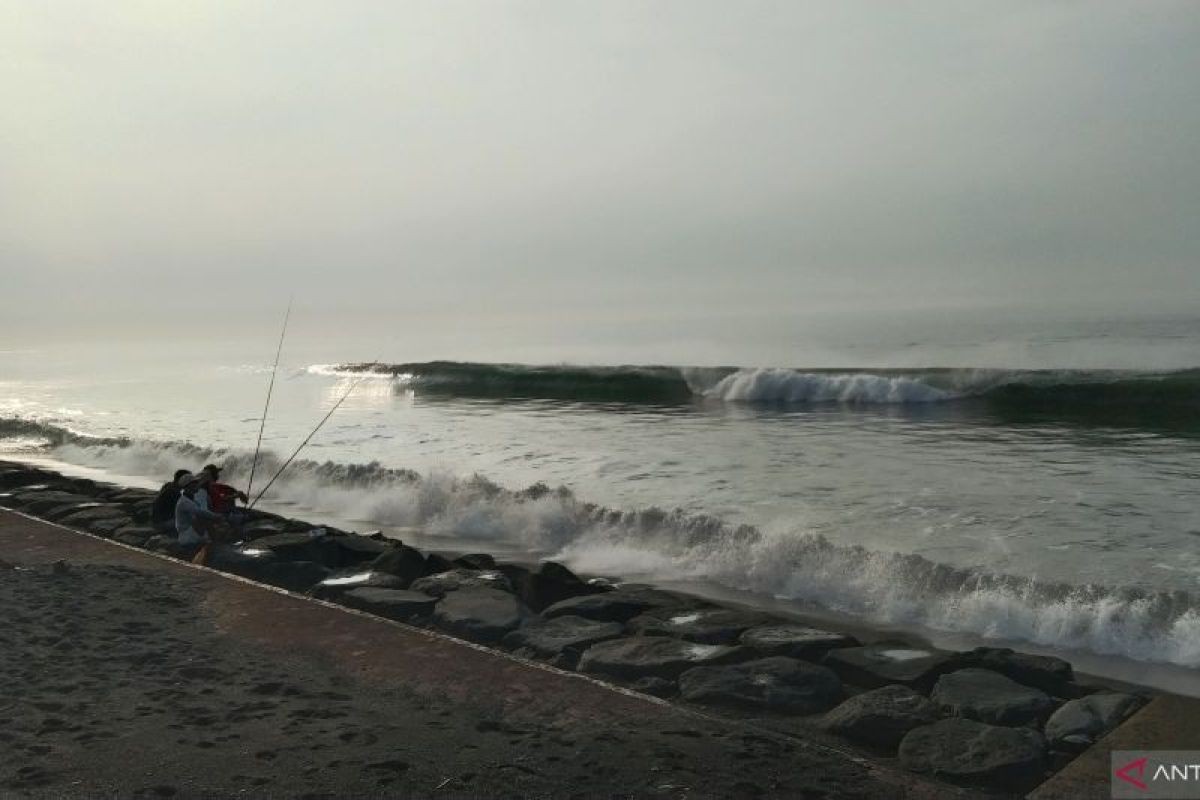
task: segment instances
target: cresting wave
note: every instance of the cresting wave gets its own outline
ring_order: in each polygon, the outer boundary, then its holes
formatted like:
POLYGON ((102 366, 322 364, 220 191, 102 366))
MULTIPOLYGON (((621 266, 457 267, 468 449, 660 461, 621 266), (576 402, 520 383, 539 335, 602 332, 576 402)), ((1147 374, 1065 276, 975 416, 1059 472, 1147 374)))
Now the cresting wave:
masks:
POLYGON ((679 404, 700 401, 795 404, 833 403, 856 404, 923 404, 961 401, 1012 411, 1112 409, 1155 412, 1200 409, 1200 369, 1165 372, 1098 371, 1094 370, 1015 371, 980 369, 875 370, 806 370, 771 368, 632 366, 599 367, 429 362, 391 365, 346 364, 309 366, 307 373, 324 375, 376 374, 392 378, 399 386, 432 395, 491 398, 542 399, 584 402, 679 404))
MULTIPOLYGON (((508 490, 481 476, 424 475, 377 465, 299 460, 277 485, 276 502, 293 502, 311 510, 378 525, 420 528, 429 546, 509 549, 557 557, 581 572, 626 577, 699 580, 791 600, 877 622, 1069 649, 1191 667, 1200 666, 1200 599, 1186 592, 1153 592, 1129 588, 1061 584, 950 566, 921 557, 840 544, 810 533, 731 525, 716 517, 650 508, 637 510, 612 509, 585 502, 566 489, 553 490, 539 483, 520 491, 508 490)), ((244 481, 250 463, 247 453, 216 451, 181 442, 163 443, 121 438, 95 439, 42 423, 0 419, 0 438, 30 437, 44 442, 45 453, 66 462, 157 479, 182 465, 221 460, 233 482, 244 481)), ((266 469, 273 471, 278 457, 267 453, 266 469)))

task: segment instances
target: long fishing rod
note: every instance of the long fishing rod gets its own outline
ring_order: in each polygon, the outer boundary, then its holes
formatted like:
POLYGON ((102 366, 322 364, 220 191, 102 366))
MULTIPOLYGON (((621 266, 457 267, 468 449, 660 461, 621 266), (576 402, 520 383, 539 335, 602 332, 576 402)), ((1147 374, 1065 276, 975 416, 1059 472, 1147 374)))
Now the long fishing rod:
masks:
POLYGON ((376 360, 367 365, 362 375, 352 383, 339 399, 312 431, 288 458, 271 479, 249 505, 247 509, 252 509, 266 492, 325 423, 363 380, 371 374, 369 370, 380 363, 376 360))
POLYGON ((260 427, 250 474, 246 491, 248 496, 252 491, 253 482, 259 457, 266 419, 272 397, 273 387, 277 373, 280 356, 290 316, 293 298, 290 296, 274 363, 263 412, 260 422, 260 427))

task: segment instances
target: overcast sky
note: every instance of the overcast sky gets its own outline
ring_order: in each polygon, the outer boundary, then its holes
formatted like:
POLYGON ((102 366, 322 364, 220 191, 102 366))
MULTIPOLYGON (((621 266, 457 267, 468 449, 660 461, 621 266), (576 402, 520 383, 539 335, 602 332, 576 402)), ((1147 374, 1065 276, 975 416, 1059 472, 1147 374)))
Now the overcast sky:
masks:
POLYGON ((624 0, 309 2, 59 2, 0 4, 0 308, 12 336, 63 318, 85 331, 161 330, 165 319, 189 328, 255 329, 259 308, 272 329, 291 290, 306 315, 407 335, 417 328, 454 329, 457 355, 486 350, 508 331, 558 332, 565 341, 707 319, 777 319, 832 309, 881 310, 1032 303, 1130 309, 1184 308, 1200 294, 1200 3, 1145 0, 1058 2, 736 2, 624 0))

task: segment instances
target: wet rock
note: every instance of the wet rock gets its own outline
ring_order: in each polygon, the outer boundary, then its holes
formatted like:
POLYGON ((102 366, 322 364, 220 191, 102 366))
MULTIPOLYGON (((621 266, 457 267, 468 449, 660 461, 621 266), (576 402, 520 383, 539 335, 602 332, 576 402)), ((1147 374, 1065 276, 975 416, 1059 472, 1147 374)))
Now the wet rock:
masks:
POLYGON ((473 641, 484 643, 494 643, 500 641, 506 634, 520 626, 530 615, 529 610, 512 594, 491 588, 467 587, 450 593, 437 602, 433 618, 438 627, 473 641))
POLYGON ((691 702, 794 714, 810 714, 828 710, 844 696, 841 682, 832 671, 824 667, 785 657, 771 657, 728 666, 700 667, 687 670, 679 679, 680 695, 691 702))
POLYGON ((872 690, 848 699, 827 714, 820 724, 825 730, 860 744, 893 751, 908 732, 918 727, 936 722, 940 715, 936 706, 926 698, 908 687, 896 684, 872 690))
POLYGON ((910 770, 958 782, 999 787, 1017 791, 1033 786, 1043 779, 1046 761, 1045 741, 1039 732, 1024 728, 998 727, 966 719, 955 718, 944 720, 914 729, 905 736, 899 747, 900 764, 910 770))
POLYGON ((718 645, 707 645, 665 637, 639 637, 615 639, 594 644, 584 652, 579 664, 579 671, 625 680, 635 680, 645 677, 657 677, 676 680, 683 672, 698 666, 717 666, 745 660, 750 653, 743 648, 718 645))
POLYGON ((456 567, 451 560, 437 553, 428 553, 426 556, 425 575, 433 575, 454 570, 456 567))
POLYGON ((924 689, 928 688, 939 675, 955 668, 954 654, 929 648, 915 647, 900 642, 882 642, 859 647, 840 648, 829 651, 823 658, 821 663, 835 671, 848 683, 868 688, 875 688, 894 683, 900 683, 924 689))
POLYGON ((620 623, 599 621, 573 616, 562 616, 547 620, 538 620, 507 634, 502 641, 505 646, 511 648, 526 648, 538 657, 548 658, 565 651, 573 651, 576 656, 588 647, 596 643, 620 637, 624 629, 620 623))
POLYGON ((152 503, 156 493, 154 491, 132 488, 117 487, 113 489, 102 492, 98 495, 107 502, 113 503, 130 504, 142 503, 148 501, 152 503))
POLYGON ((61 517, 57 521, 61 524, 80 529, 103 536, 110 536, 118 529, 132 524, 132 519, 118 507, 101 505, 83 508, 61 517))
POLYGON ((676 694, 677 690, 677 686, 675 682, 661 678, 655 677, 648 677, 637 680, 631 684, 630 688, 634 690, 654 697, 667 698, 676 694))
POLYGON ((979 647, 959 655, 958 662, 963 667, 975 667, 1000 673, 1021 684, 1039 689, 1049 694, 1068 697, 1078 697, 1080 690, 1073 682, 1073 670, 1070 663, 1060 658, 1019 653, 1007 648, 979 647))
POLYGON ((457 567, 472 570, 491 570, 496 568, 496 562, 493 556, 485 553, 479 553, 477 554, 467 554, 453 559, 452 562, 457 567))
POLYGON ((506 577, 497 570, 479 571, 462 568, 457 568, 444 573, 422 577, 412 582, 410 589, 440 598, 451 592, 470 587, 488 588, 511 593, 512 589, 506 577))
POLYGON ((810 660, 818 660, 824 653, 835 648, 860 646, 859 642, 851 636, 796 624, 781 623, 759 626, 746 631, 740 636, 740 643, 764 655, 775 656, 785 656, 810 660))
POLYGON ((631 631, 645 635, 672 636, 707 644, 732 644, 737 642, 742 633, 753 627, 761 625, 769 619, 767 615, 722 608, 663 608, 651 610, 630 620, 628 626, 631 631))
POLYGON ((304 561, 275 561, 262 565, 260 575, 262 581, 287 590, 299 593, 305 593, 330 575, 331 570, 323 565, 314 562, 304 561))
POLYGON ((404 588, 402 579, 388 573, 373 571, 368 567, 349 567, 335 572, 312 588, 309 592, 310 596, 327 600, 335 599, 348 592, 359 588, 400 589, 404 588))
POLYGON ((329 547, 320 537, 311 536, 307 533, 292 532, 294 533, 278 533, 260 537, 254 539, 252 545, 254 549, 271 551, 278 561, 299 561, 320 563, 327 566, 334 559, 330 558, 329 547))
POLYGON ((112 536, 113 540, 125 544, 136 547, 143 547, 148 539, 155 534, 154 530, 148 527, 139 525, 126 525, 114 531, 112 536))
POLYGON ((328 536, 328 542, 336 552, 337 566, 342 567, 358 566, 373 561, 392 548, 387 543, 351 534, 328 536))
POLYGON ((397 544, 369 563, 372 570, 391 574, 401 579, 404 584, 404 588, 408 588, 411 583, 425 574, 425 558, 420 551, 402 544, 397 544))
POLYGON ((555 562, 544 562, 535 571, 519 565, 502 564, 497 567, 506 576, 514 591, 529 608, 536 612, 540 612, 561 601, 580 596, 599 593, 602 589, 590 586, 565 567, 555 562))
POLYGON ((942 675, 937 681, 931 693, 931 700, 949 715, 997 725, 1019 725, 1043 718, 1055 707, 1055 701, 1041 690, 1021 685, 1001 674, 988 670, 969 668, 942 675))
POLYGON ((219 544, 210 547, 206 565, 212 569, 241 576, 250 580, 261 581, 265 580, 263 569, 265 565, 276 562, 275 554, 269 550, 251 547, 237 548, 226 545, 219 544))
POLYGON ((28 487, 37 484, 46 483, 57 477, 56 473, 35 468, 28 468, 21 466, 14 466, 0 471, 0 489, 10 490, 28 487))
POLYGON ((1118 693, 1101 693, 1069 701, 1051 715, 1045 726, 1045 734, 1052 748, 1073 752, 1082 751, 1112 730, 1141 706, 1142 699, 1134 695, 1118 693))
POLYGON ((180 557, 183 551, 174 535, 165 535, 159 534, 149 538, 143 545, 147 550, 174 557, 180 557))
POLYGON ((571 598, 602 593, 605 588, 589 584, 581 579, 565 566, 553 561, 546 561, 540 565, 537 572, 533 574, 528 588, 524 595, 528 606, 537 611, 541 611, 555 604, 571 598))
MULTIPOLYGON (((567 615, 579 616, 602 621, 625 622, 654 608, 670 606, 682 607, 687 605, 687 597, 645 587, 622 587, 612 591, 575 597, 553 604, 541 613, 546 618, 567 615)), ((710 605, 695 599, 694 606, 699 607, 710 605)))
POLYGON ((12 493, 11 505, 35 516, 51 519, 50 513, 56 513, 56 517, 71 513, 78 508, 100 505, 87 496, 55 490, 38 490, 28 488, 22 491, 12 493))
POLYGON ((384 617, 401 621, 408 621, 415 618, 428 616, 438 600, 428 595, 408 590, 369 587, 352 589, 341 595, 339 602, 351 607, 384 617))
POLYGON ((277 535, 283 533, 283 527, 280 521, 273 518, 259 518, 252 519, 243 524, 240 530, 241 535, 247 540, 256 540, 264 537, 277 535))

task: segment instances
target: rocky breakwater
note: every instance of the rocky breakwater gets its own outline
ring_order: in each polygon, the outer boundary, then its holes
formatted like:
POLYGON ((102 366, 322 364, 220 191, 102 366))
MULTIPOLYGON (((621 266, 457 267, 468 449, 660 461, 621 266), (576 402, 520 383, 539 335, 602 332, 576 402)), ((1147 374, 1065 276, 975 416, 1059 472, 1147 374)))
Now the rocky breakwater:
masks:
MULTIPOLYGON (((213 548, 208 567, 404 623, 424 627, 717 714, 787 723, 787 729, 816 737, 833 737, 869 756, 956 784, 1017 793, 1035 786, 1136 711, 1146 698, 1081 683, 1067 661, 991 647, 952 653, 905 641, 860 641, 853 636, 646 585, 615 585, 603 579, 585 580, 552 560, 532 565, 498 562, 487 554, 453 555, 424 552, 378 534, 363 536, 255 511, 243 531, 243 542, 213 548)), ((172 556, 178 554, 173 540, 154 533, 147 524, 153 492, 70 478, 45 470, 0 462, 0 504, 119 542, 172 556)))

